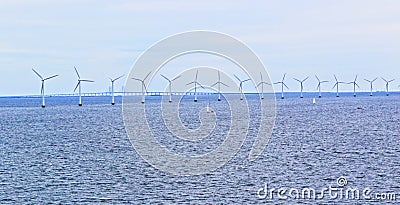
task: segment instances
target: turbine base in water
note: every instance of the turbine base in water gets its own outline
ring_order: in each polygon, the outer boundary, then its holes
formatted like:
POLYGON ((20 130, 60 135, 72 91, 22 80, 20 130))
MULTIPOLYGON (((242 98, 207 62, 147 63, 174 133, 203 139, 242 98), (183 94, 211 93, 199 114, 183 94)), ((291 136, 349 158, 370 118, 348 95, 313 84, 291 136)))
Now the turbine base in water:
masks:
POLYGON ((78 104, 78 106, 82 106, 82 104, 78 104))
POLYGON ((43 108, 45 108, 45 105, 40 106, 43 108))
POLYGON ((111 105, 115 105, 115 103, 111 103, 111 105))
POLYGON ((218 101, 221 101, 221 99, 218 99, 218 101))

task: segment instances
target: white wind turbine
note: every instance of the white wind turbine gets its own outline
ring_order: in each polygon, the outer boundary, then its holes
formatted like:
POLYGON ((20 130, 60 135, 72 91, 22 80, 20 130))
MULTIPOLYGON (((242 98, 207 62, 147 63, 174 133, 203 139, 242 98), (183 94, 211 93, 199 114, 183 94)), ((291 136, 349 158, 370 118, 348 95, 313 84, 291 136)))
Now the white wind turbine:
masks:
POLYGON ((221 81, 220 75, 220 71, 218 71, 218 81, 212 85, 210 86, 213 87, 216 85, 218 85, 218 101, 221 101, 221 84, 227 87, 229 87, 229 86, 222 82, 221 81))
POLYGON ((353 84, 353 96, 356 97, 356 85, 359 89, 361 87, 357 84, 356 80, 357 82, 357 76, 358 78, 357 74, 354 80, 354 81, 347 83, 349 84, 353 84))
POLYGON ((300 83, 301 92, 300 95, 300 98, 303 98, 303 87, 304 89, 303 84, 309 77, 304 78, 306 79, 301 80, 294 78, 292 78, 300 83))
POLYGON ((239 82, 239 90, 241 93, 240 101, 241 100, 243 100, 244 96, 243 91, 243 87, 242 87, 244 82, 251 80, 252 79, 241 80, 240 78, 235 75, 234 76, 239 82))
POLYGON ((76 67, 74 65, 74 68, 78 77, 78 82, 74 90, 74 93, 79 86, 79 104, 77 105, 82 106, 82 102, 81 89, 81 82, 95 82, 91 80, 85 80, 80 78, 80 76, 76 67))
POLYGON ((386 96, 389 96, 389 83, 394 81, 396 79, 389 80, 389 81, 383 78, 381 79, 384 80, 386 83, 386 96))
POLYGON ((370 96, 373 96, 373 82, 377 80, 377 78, 376 78, 372 80, 364 79, 364 80, 370 83, 370 96))
POLYGON ((337 93, 336 91, 336 97, 339 97, 339 84, 342 84, 346 82, 344 82, 338 81, 337 77, 334 75, 335 80, 336 82, 333 87, 333 88, 337 87, 336 88, 337 93))
POLYGON ((275 84, 281 84, 281 99, 284 99, 284 85, 288 90, 289 88, 284 82, 286 75, 286 73, 285 73, 282 79, 282 81, 274 83, 275 84))
POLYGON ((160 75, 169 82, 169 101, 171 104, 172 100, 172 81, 173 81, 179 78, 180 77, 181 77, 180 75, 172 79, 170 79, 165 76, 161 74, 160 75))
POLYGON ((142 95, 142 99, 141 103, 144 104, 145 102, 145 92, 147 92, 147 87, 146 89, 145 81, 149 76, 151 72, 151 70, 145 77, 142 81, 142 79, 135 78, 131 78, 133 79, 141 82, 141 89, 142 95))
POLYGON ((39 74, 36 70, 32 69, 35 74, 40 78, 42 82, 41 87, 41 92, 42 104, 42 108, 45 108, 45 100, 44 85, 45 81, 58 76, 59 75, 54 75, 50 77, 44 78, 39 74))
POLYGON ((195 94, 194 102, 197 102, 197 85, 198 85, 204 89, 204 87, 197 81, 198 77, 198 70, 196 71, 195 80, 187 84, 187 85, 194 84, 194 92, 195 90, 194 96, 195 94))
POLYGON ((119 76, 120 77, 114 79, 110 78, 109 78, 111 82, 111 92, 112 98, 111 102, 112 100, 111 104, 114 105, 115 105, 114 94, 114 82, 118 80, 124 76, 125 75, 123 75, 119 76))
POLYGON ((260 82, 257 86, 257 87, 261 86, 261 99, 264 99, 264 84, 267 85, 271 85, 271 84, 264 81, 263 82, 263 77, 261 71, 260 73, 260 77, 261 81, 260 82))
POLYGON ((319 96, 317 97, 321 98, 322 94, 321 96, 321 85, 322 83, 326 83, 330 81, 320 81, 320 80, 315 74, 315 76, 318 81, 318 83, 317 88, 319 92, 319 96))

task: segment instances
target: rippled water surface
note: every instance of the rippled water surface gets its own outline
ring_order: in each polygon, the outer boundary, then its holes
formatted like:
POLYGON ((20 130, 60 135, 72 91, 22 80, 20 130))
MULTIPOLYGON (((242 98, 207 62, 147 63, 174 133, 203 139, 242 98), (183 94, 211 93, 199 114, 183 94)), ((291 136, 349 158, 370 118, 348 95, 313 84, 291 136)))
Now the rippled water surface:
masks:
MULTIPOLYGON (((48 98, 46 109, 39 108, 40 99, 30 98, 0 98, 0 204, 10 203, 14 204, 29 203, 39 204, 51 202, 64 204, 73 203, 137 204, 158 203, 231 204, 285 203, 312 204, 324 203, 343 204, 366 204, 400 203, 400 95, 370 97, 365 94, 356 98, 345 96, 338 98, 330 95, 325 98, 317 99, 317 104, 313 105, 310 95, 300 100, 294 93, 283 100, 277 98, 277 116, 274 130, 269 144, 261 156, 253 162, 246 160, 257 130, 257 95, 247 95, 252 119, 247 139, 237 156, 224 166, 214 172, 205 175, 186 177, 173 176, 157 170, 147 163, 135 152, 126 134, 122 118, 121 99, 117 98, 117 106, 109 106, 109 99, 104 97, 84 98, 84 107, 77 107, 75 98, 48 98), (267 184, 269 190, 282 188, 295 189, 312 188, 319 191, 324 188, 338 187, 336 179, 342 176, 347 179, 347 187, 362 189, 370 188, 373 193, 397 193, 396 200, 378 200, 371 194, 372 199, 362 200, 331 199, 327 196, 322 199, 278 199, 275 191, 272 199, 268 196, 264 199, 259 198, 257 192, 267 184)), ((210 105, 216 110, 218 123, 214 139, 207 139, 192 146, 180 142, 170 136, 157 135, 157 139, 170 149, 186 153, 191 151, 203 153, 213 149, 223 140, 228 128, 226 124, 229 113, 221 109, 219 102, 211 100, 210 105)), ((194 129, 200 125, 198 111, 207 105, 207 98, 200 98, 196 106, 189 97, 181 102, 180 116, 185 126, 194 129)), ((155 125, 160 122, 160 115, 155 112, 149 123, 155 125)), ((149 97, 146 104, 157 107, 157 97, 149 97)))

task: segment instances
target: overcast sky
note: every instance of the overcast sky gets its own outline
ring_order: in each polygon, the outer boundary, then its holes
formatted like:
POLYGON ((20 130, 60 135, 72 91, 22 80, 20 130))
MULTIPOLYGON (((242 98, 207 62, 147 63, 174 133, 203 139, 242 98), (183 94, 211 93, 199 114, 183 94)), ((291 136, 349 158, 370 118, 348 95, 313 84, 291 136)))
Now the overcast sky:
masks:
MULTIPOLYGON (((40 81, 30 69, 36 68, 44 77, 59 73, 60 77, 50 81, 46 85, 46 93, 71 93, 75 87, 76 79, 73 66, 78 68, 83 78, 95 80, 94 84, 85 84, 83 89, 87 92, 107 91, 109 84, 108 77, 117 77, 122 74, 127 74, 138 56, 150 46, 161 39, 174 34, 190 30, 211 30, 228 34, 244 42, 256 53, 267 68, 272 81, 279 81, 284 73, 287 73, 287 83, 293 92, 299 89, 298 83, 292 79, 313 76, 305 84, 305 90, 314 91, 317 85, 314 77, 316 73, 321 79, 333 81, 333 73, 342 81, 351 81, 357 73, 360 79, 377 77, 396 78, 393 89, 400 84, 400 1, 378 0, 342 0, 329 1, 325 0, 267 1, 223 1, 213 0, 191 1, 174 1, 152 0, 141 1, 57 0, 38 0, 32 1, 0 0, 0 95, 13 95, 36 94, 40 93, 40 81)), ((380 79, 376 85, 381 91, 384 87, 384 83, 380 79)), ((365 81, 359 83, 365 91, 369 87, 365 81)), ((117 90, 123 86, 124 80, 117 83, 117 90)), ((333 83, 324 88, 331 92, 333 83)), ((349 85, 343 89, 352 89, 349 85)))

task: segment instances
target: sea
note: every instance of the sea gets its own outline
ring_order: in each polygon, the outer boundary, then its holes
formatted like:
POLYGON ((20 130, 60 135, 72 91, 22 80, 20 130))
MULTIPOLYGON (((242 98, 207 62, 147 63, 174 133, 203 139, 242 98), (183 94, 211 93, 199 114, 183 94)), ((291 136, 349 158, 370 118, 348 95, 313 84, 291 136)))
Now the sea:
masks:
MULTIPOLYGON (((0 204, 207 204, 400 204, 400 93, 393 93, 389 96, 378 92, 372 97, 367 93, 359 93, 356 98, 350 93, 343 93, 339 98, 333 93, 323 93, 322 98, 318 98, 316 93, 305 93, 305 98, 299 98, 299 93, 286 93, 285 99, 280 99, 280 94, 276 94, 276 116, 269 142, 259 157, 252 161, 248 160, 249 151, 258 131, 259 96, 255 94, 246 94, 251 119, 247 136, 239 152, 223 166, 208 173, 190 176, 179 176, 157 169, 140 156, 131 143, 125 128, 121 97, 116 97, 116 105, 111 106, 109 97, 83 97, 83 106, 79 108, 77 97, 47 97, 45 110, 41 108, 41 99, 32 97, 1 97, 0 103, 0 204)), ((180 115, 183 125, 191 130, 200 127, 199 113, 202 108, 209 106, 217 117, 227 104, 224 100, 220 102, 213 96, 200 96, 197 103, 193 102, 193 96, 186 96, 181 99, 180 115)), ((225 131, 221 130, 219 137, 213 144, 206 140, 197 143, 195 148, 203 146, 213 150, 223 140, 225 131)), ((158 134, 158 140, 170 149, 174 149, 176 141, 158 134)), ((147 96, 146 106, 156 105, 160 103, 161 96, 147 96)), ((162 116, 156 113, 148 118, 150 124, 157 124, 162 116)), ((223 124, 231 121, 228 116, 215 118, 223 124)), ((190 150, 180 147, 178 151, 190 154, 190 150)), ((215 129, 224 129, 216 125, 215 129)), ((163 129, 156 132, 163 133, 163 129)))

